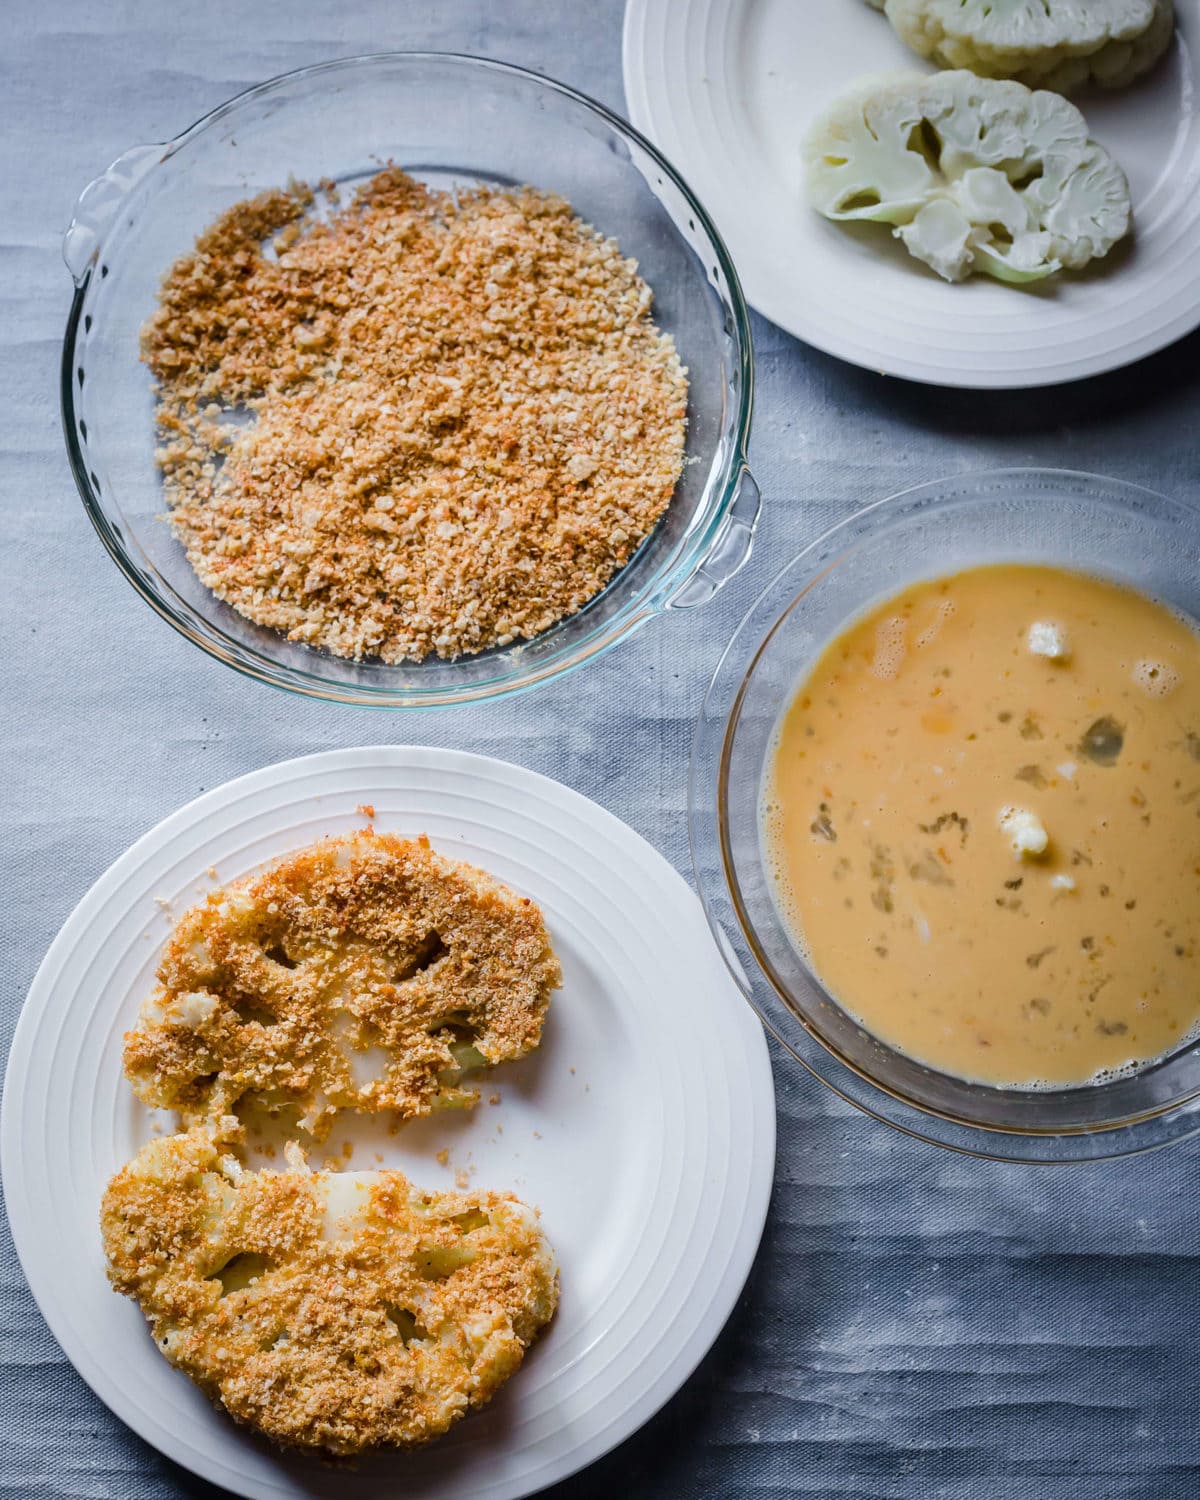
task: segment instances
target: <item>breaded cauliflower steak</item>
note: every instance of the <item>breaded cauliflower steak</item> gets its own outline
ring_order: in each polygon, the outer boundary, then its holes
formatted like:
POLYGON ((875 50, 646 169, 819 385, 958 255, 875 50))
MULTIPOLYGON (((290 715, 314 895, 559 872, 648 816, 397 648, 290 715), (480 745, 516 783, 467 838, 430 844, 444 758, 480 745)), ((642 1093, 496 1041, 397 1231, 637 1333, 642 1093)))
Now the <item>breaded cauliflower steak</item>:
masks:
POLYGON ((424 841, 368 832, 317 843, 260 874, 215 891, 179 919, 157 970, 159 986, 125 1040, 125 1071, 139 1097, 152 1106, 177 1110, 186 1126, 205 1123, 220 1137, 237 1139, 241 1127, 233 1112, 240 1100, 272 1112, 293 1103, 305 1111, 301 1124, 319 1140, 340 1108, 418 1117, 438 1107, 474 1104, 478 1094, 459 1085, 466 1070, 520 1057, 537 1046, 551 991, 561 982, 561 972, 538 907, 470 865, 442 858, 424 841))
POLYGON ((518 1367, 526 1350, 556 1309, 557 1279, 553 1253, 539 1230, 536 1213, 506 1193, 421 1193, 398 1171, 355 1173, 245 1172, 200 1128, 186 1134, 154 1140, 111 1180, 103 1199, 101 1224, 111 1283, 140 1303, 160 1350, 236 1418, 279 1442, 346 1455, 381 1445, 415 1446, 443 1433, 470 1408, 483 1405, 518 1367))
POLYGON ((945 68, 967 68, 982 76, 1016 79, 1030 87, 1067 93, 1091 83, 1110 88, 1123 88, 1152 67, 1170 44, 1175 26, 1173 0, 886 0, 885 12, 897 34, 916 52, 945 68))

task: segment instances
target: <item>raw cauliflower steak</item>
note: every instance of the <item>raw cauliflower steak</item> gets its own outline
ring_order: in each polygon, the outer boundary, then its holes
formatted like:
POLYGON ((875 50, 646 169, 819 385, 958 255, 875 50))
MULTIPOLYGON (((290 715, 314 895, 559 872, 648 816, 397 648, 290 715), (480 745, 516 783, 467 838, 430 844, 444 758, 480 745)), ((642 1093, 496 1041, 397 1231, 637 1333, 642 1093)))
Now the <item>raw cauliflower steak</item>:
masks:
POLYGON ((809 196, 816 210, 834 220, 872 220, 891 224, 908 250, 948 280, 960 281, 977 271, 1014 284, 1038 280, 1065 268, 1076 269, 1105 254, 1130 230, 1131 208, 1128 184, 1119 166, 1090 136, 1081 111, 1060 95, 960 70, 868 80, 837 102, 815 123, 805 144, 809 196))
POLYGON ((982 76, 1012 78, 1029 85, 1067 92, 1090 82, 1111 88, 1123 87, 1152 67, 1169 45, 1174 29, 1173 0, 886 0, 884 11, 899 36, 918 53, 945 68, 966 68, 982 76))
POLYGON ((303 1112, 301 1125, 319 1140, 340 1108, 413 1117, 446 1106, 472 1105, 478 1094, 459 1085, 466 1071, 522 1056, 537 1046, 551 992, 561 981, 561 971, 538 906, 472 866, 442 858, 424 841, 368 832, 320 843, 209 896, 179 919, 158 969, 159 986, 125 1040, 125 1070, 139 1097, 152 1106, 177 1110, 186 1125, 205 1123, 222 1138, 239 1139, 242 1125, 233 1112, 242 1103, 272 1112, 291 1105, 303 1112))
POLYGON ((110 1181, 103 1200, 100 1223, 112 1286, 139 1301, 160 1351, 238 1419, 281 1443, 349 1455, 379 1445, 415 1446, 443 1433, 470 1408, 484 1404, 513 1372, 557 1305, 557 1272, 535 1212, 505 1193, 421 1193, 398 1171, 329 1173, 244 1171, 202 1128, 153 1141, 110 1181))

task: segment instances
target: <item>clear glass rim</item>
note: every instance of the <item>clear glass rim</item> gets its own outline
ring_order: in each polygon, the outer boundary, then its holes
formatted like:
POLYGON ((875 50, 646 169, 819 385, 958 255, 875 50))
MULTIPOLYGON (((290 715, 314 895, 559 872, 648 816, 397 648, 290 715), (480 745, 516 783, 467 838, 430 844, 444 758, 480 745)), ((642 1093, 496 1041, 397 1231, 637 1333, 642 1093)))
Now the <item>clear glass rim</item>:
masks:
MULTIPOLYGON (((232 640, 176 596, 167 597, 159 587, 155 570, 138 566, 98 492, 79 441, 73 377, 79 333, 93 276, 92 267, 77 281, 66 325, 60 369, 60 407, 69 464, 86 512, 108 553, 130 584, 161 618, 208 654, 246 676, 280 689, 332 702, 372 708, 432 708, 493 699, 527 690, 586 664, 661 611, 701 565, 720 536, 746 467, 754 396, 753 344, 748 310, 734 264, 715 224, 679 173, 644 135, 606 106, 572 87, 512 63, 450 51, 395 50, 349 55, 281 73, 239 92, 205 114, 164 145, 161 163, 248 102, 305 79, 380 64, 452 64, 471 72, 503 74, 557 94, 590 112, 641 152, 671 181, 709 241, 727 289, 713 288, 732 319, 735 359, 731 377, 738 398, 727 412, 716 451, 723 458, 706 514, 698 515, 654 574, 603 625, 568 650, 549 656, 530 670, 511 666, 515 647, 496 653, 496 663, 509 663, 492 677, 460 685, 410 689, 333 682, 317 672, 280 666, 249 646, 232 640)), ((572 618, 580 618, 608 592, 606 588, 572 618)), ((607 587, 612 588, 623 575, 622 569, 607 587)))
MULTIPOLYGON (((738 988, 782 1047, 833 1092, 868 1115, 912 1137, 968 1155, 993 1160, 1055 1165, 1133 1155, 1200 1132, 1200 1090, 1102 1124, 1033 1128, 972 1121, 913 1098, 865 1071, 811 1024, 792 999, 764 949, 743 898, 733 856, 727 793, 732 746, 752 675, 775 634, 805 596, 855 544, 933 503, 942 509, 980 505, 980 495, 946 493, 958 487, 995 488, 997 500, 1006 487, 1034 481, 1097 487, 1094 504, 1119 509, 1136 500, 1196 522, 1196 509, 1146 487, 1082 471, 1033 467, 1017 467, 966 472, 908 488, 865 506, 824 531, 779 570, 746 611, 716 667, 697 720, 689 770, 688 804, 689 842, 696 882, 709 925, 738 988)), ((814 989, 832 1004, 838 1004, 808 966, 814 989)))

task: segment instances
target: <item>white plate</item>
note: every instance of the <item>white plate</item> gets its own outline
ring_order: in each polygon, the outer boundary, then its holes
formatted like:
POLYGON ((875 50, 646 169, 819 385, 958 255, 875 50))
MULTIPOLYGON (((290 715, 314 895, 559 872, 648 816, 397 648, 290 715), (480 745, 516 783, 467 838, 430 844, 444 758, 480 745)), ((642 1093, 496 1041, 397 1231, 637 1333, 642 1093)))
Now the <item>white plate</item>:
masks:
POLYGON ((1179 33, 1168 55, 1150 75, 1125 92, 1091 92, 1079 98, 1096 138, 1116 155, 1130 179, 1135 209, 1135 240, 1113 252, 1109 268, 1058 277, 1031 292, 1005 287, 981 275, 960 286, 943 283, 876 224, 849 227, 824 220, 805 204, 799 143, 816 113, 863 74, 930 68, 902 44, 884 17, 861 0, 628 0, 624 36, 624 81, 630 118, 678 168, 704 203, 729 247, 751 303, 766 316, 808 343, 861 366, 920 381, 970 387, 1036 387, 1093 375, 1144 357, 1200 324, 1200 120, 1194 82, 1200 57, 1200 20, 1194 0, 1178 0, 1179 33))
POLYGON ((192 802, 144 836, 101 877, 64 925, 37 974, 18 1025, 7 1073, 0 1150, 12 1231, 28 1281, 48 1324, 80 1374, 120 1418, 172 1460, 241 1496, 517 1498, 568 1476, 634 1432, 677 1390, 715 1339, 746 1279, 761 1235, 774 1168, 774 1096, 764 1036, 713 948, 697 898, 659 854, 611 814, 561 785, 517 767, 464 753, 392 747, 329 752, 283 763, 227 784, 192 802), (478 863, 540 902, 565 971, 538 1053, 489 1077, 502 1102, 370 1137, 349 1118, 329 1141, 356 1140, 355 1166, 372 1166, 375 1149, 422 1184, 451 1187, 456 1166, 472 1170, 471 1186, 513 1190, 538 1206, 561 1263, 562 1303, 545 1336, 494 1402, 425 1451, 370 1457, 351 1470, 281 1453, 237 1427, 156 1352, 139 1309, 107 1288, 99 1240, 97 1210, 105 1181, 148 1137, 152 1121, 121 1076, 121 1038, 152 983, 158 948, 170 922, 154 898, 169 897, 178 913, 206 886, 209 866, 225 881, 320 836, 362 825, 356 805, 370 803, 380 830, 427 834, 440 851, 478 863), (451 1151, 448 1167, 433 1160, 442 1145, 451 1151))

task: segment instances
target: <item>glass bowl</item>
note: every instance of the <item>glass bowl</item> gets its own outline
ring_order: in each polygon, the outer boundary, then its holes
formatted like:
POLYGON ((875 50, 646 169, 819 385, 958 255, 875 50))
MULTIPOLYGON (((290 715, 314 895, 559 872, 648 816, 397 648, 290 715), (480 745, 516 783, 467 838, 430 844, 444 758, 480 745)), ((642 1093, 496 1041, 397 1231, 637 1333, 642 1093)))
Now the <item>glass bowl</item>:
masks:
POLYGON ((134 147, 84 190, 65 238, 63 253, 76 285, 63 348, 62 399, 66 444, 84 506, 112 557, 145 600, 189 639, 232 667, 276 686, 336 701, 395 707, 459 703, 527 688, 583 663, 663 610, 703 604, 748 557, 760 500, 744 460, 752 410, 752 355, 747 313, 733 266, 715 228, 679 176, 644 138, 605 108, 561 85, 505 63, 449 54, 391 53, 338 60, 280 76, 225 103, 168 144, 134 147), (160 278, 210 221, 233 202, 296 177, 354 186, 391 161, 440 188, 462 183, 529 184, 558 193, 637 261, 655 296, 655 318, 674 338, 690 376, 686 464, 674 500, 657 528, 606 589, 582 610, 530 642, 458 659, 393 666, 343 660, 289 641, 242 618, 200 585, 162 516, 165 508, 156 464, 151 380, 139 357, 139 329, 154 308, 160 278))
POLYGON ((865 508, 812 543, 777 575, 744 618, 716 671, 701 711, 694 742, 689 791, 690 838, 697 881, 712 928, 735 980, 779 1041, 829 1087, 870 1114, 923 1139, 969 1153, 1013 1160, 1060 1162, 1124 1155, 1200 1131, 1200 1046, 1188 1046, 1130 1076, 1101 1084, 1050 1090, 1009 1089, 971 1083, 924 1066, 868 1034, 824 989, 796 947, 777 910, 759 822, 763 780, 776 727, 799 682, 828 642, 854 619, 911 583, 991 561, 1051 562, 1132 585, 1200 619, 1200 511, 1135 486, 1085 474, 1050 470, 1010 470, 966 475, 910 490, 865 508))

